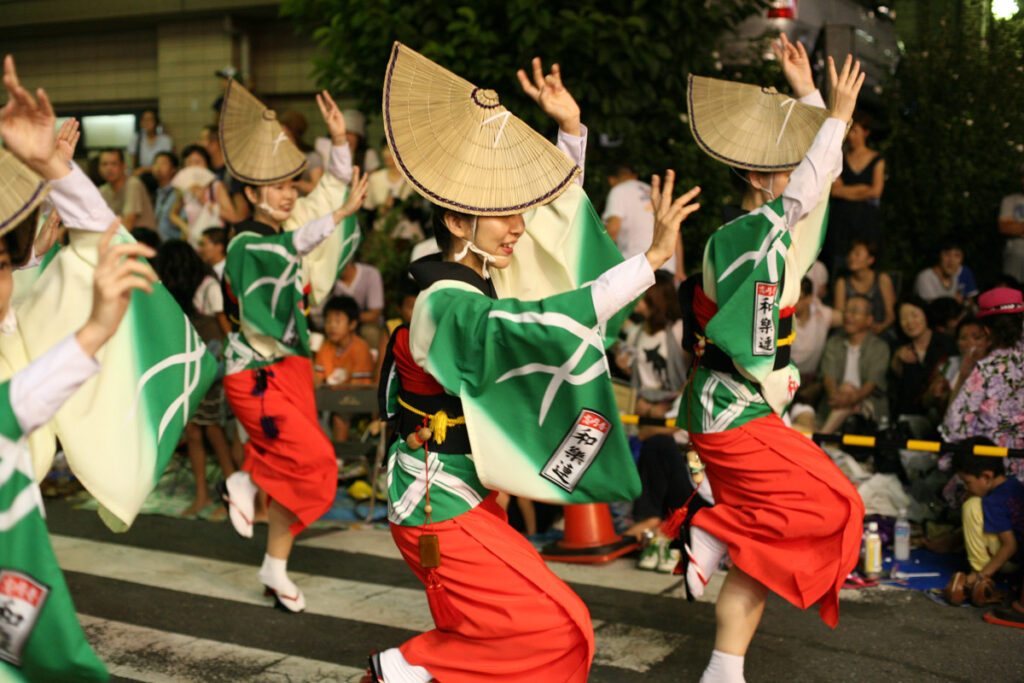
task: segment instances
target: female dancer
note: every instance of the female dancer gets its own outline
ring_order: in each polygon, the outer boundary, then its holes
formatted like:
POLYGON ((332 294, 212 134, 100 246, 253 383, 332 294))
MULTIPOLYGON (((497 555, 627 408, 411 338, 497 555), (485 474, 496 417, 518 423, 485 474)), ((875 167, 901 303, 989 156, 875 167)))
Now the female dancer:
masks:
POLYGON ((304 277, 309 277, 314 296, 325 296, 356 245, 358 234, 354 220, 345 220, 358 210, 366 193, 366 177, 356 171, 346 198, 345 184, 352 175, 343 117, 326 91, 316 97, 334 144, 328 170, 309 196, 299 199, 291 179, 307 164, 304 156, 284 137, 271 111, 264 110, 255 117, 261 127, 242 137, 229 127, 245 117, 232 115, 234 106, 263 108, 250 94, 233 82, 225 93, 220 135, 227 164, 233 175, 246 183, 245 194, 254 207, 254 219, 235 225, 236 235, 229 244, 225 270, 226 304, 234 304, 235 331, 230 334, 225 355, 224 389, 231 408, 249 435, 243 469, 231 475, 221 487, 234 529, 244 537, 252 537, 255 498, 259 489, 270 495, 267 551, 258 577, 279 606, 294 613, 305 609, 304 595, 287 576, 286 567, 294 536, 329 509, 336 497, 337 463, 333 447, 318 425, 305 314, 304 277))
MULTIPOLYGON (((831 113, 760 88, 690 77, 690 126, 698 142, 710 155, 747 171, 748 181, 766 195, 765 205, 715 231, 705 247, 702 288, 695 289, 693 305, 704 339, 696 350, 699 356, 680 414, 706 467, 716 506, 697 511, 691 524, 686 583, 691 596, 698 596, 727 551, 733 562, 716 604, 717 628, 714 651, 701 681, 742 682, 744 656, 760 620, 769 589, 802 608, 819 602, 821 618, 833 628, 838 620, 838 590, 856 562, 864 509, 856 490, 818 446, 786 426, 778 416, 799 388, 799 374, 789 360, 790 326, 802 279, 821 247, 830 181, 839 173, 843 135, 864 77, 849 57, 838 77, 830 60, 834 99, 831 113), (765 121, 765 129, 744 146, 731 145, 721 125, 705 126, 705 103, 716 88, 720 95, 727 92, 752 119, 765 121), (789 107, 789 114, 772 120, 773 112, 789 107)), ((814 88, 806 53, 783 38, 778 48, 787 77, 801 101, 824 103, 814 88)))
MULTIPOLYGON (((672 256, 680 222, 698 207, 690 202, 697 188, 671 203, 672 171, 666 177, 665 199, 657 209, 654 242, 648 251, 591 277, 593 284, 532 301, 496 297, 496 280, 510 273, 536 281, 552 274, 525 268, 543 236, 532 232, 539 222, 572 221, 576 214, 561 212, 585 199, 578 187, 569 187, 582 162, 585 133, 575 101, 562 84, 557 65, 546 77, 535 58, 532 82, 520 71, 521 85, 559 125, 559 146, 572 157, 570 162, 498 104, 495 92, 478 90, 401 45, 395 45, 385 87, 385 121, 393 154, 413 186, 435 202, 434 226, 444 261, 414 263, 411 271, 421 286, 410 327, 394 333, 382 377, 383 412, 392 417, 403 437, 392 448, 388 463, 389 507, 392 535, 408 564, 425 585, 436 629, 372 656, 365 683, 429 681, 586 681, 595 645, 588 611, 580 599, 546 567, 536 550, 510 526, 483 478, 489 473, 480 460, 501 457, 506 471, 572 489, 591 473, 575 469, 576 462, 591 461, 620 426, 586 407, 595 386, 609 384, 598 328, 655 282, 653 272, 672 256), (432 101, 429 87, 410 79, 407 64, 416 74, 433 74, 454 84, 443 92, 463 92, 465 100, 440 101, 437 112, 467 109, 485 128, 492 117, 505 118, 503 132, 469 125, 479 170, 463 180, 430 180, 429 165, 416 165, 402 133, 398 102, 414 91, 420 101, 432 101), (523 443, 550 428, 565 405, 576 405, 568 426, 557 426, 554 442, 567 441, 566 451, 555 450, 553 470, 523 466, 516 461, 523 443), (518 178, 553 178, 554 184, 496 205, 480 202, 481 196, 499 196, 518 178), (496 394, 506 398, 497 412, 519 437, 513 440, 480 426, 492 412, 480 409, 496 394), (501 140, 515 139, 528 148, 526 167, 503 169, 501 140), (529 395, 503 394, 507 383, 535 372, 529 395), (574 373, 578 364, 594 363, 595 371, 586 377, 574 373), (550 401, 541 397, 553 385, 550 401)), ((588 204, 584 213, 595 222, 572 227, 581 234, 593 228, 596 240, 587 256, 600 263, 614 248, 588 204)), ((602 467, 621 455, 636 479, 635 467, 627 453, 608 448, 601 453, 602 467)), ((420 159, 433 159, 444 152, 419 149, 420 159)), ((444 120, 438 130, 456 130, 457 120, 444 120)))

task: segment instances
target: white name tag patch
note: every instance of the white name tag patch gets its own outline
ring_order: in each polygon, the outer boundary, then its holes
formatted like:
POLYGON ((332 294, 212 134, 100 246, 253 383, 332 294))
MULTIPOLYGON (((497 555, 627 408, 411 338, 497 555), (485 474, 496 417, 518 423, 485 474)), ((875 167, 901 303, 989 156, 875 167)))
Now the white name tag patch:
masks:
POLYGON ((775 354, 776 346, 776 324, 773 316, 778 285, 764 282, 756 282, 754 309, 754 321, 752 337, 752 354, 756 356, 771 356, 775 354))
POLYGON ((568 492, 572 493, 587 470, 596 458, 612 430, 610 421, 597 412, 584 408, 554 453, 540 472, 541 476, 568 492))
POLYGON ((21 656, 30 636, 50 590, 48 586, 19 571, 10 569, 0 569, 0 659, 17 666, 21 666, 21 656))

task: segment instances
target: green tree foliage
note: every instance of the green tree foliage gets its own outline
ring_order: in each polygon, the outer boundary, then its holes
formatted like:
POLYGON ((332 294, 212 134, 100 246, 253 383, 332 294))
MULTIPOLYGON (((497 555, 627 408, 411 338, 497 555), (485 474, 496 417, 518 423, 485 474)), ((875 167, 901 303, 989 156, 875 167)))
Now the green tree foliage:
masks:
MULTIPOLYGON (((888 265, 911 275, 935 262, 937 245, 945 238, 956 238, 964 244, 967 262, 975 270, 981 287, 1000 274, 1002 241, 996 223, 1001 197, 1021 190, 1019 169, 1024 160, 1024 16, 1008 21, 989 21, 984 42, 981 37, 981 13, 973 0, 965 0, 962 23, 947 22, 918 40, 905 52, 895 78, 887 91, 895 95, 889 100, 892 129, 886 151, 888 179, 881 205, 888 265)), ((913 281, 905 282, 904 292, 913 281)))
POLYGON ((564 80, 580 104, 591 133, 586 180, 588 193, 599 207, 607 190, 604 172, 622 157, 628 159, 643 177, 670 167, 677 171, 681 188, 701 184, 703 208, 683 226, 688 261, 692 266, 699 260, 705 237, 720 224, 720 206, 739 201, 727 168, 703 154, 692 140, 685 117, 685 91, 689 72, 780 85, 781 73, 777 68, 769 74, 761 64, 740 70, 720 65, 714 46, 718 35, 764 5, 762 0, 576 0, 505 0, 501 2, 412 3, 404 0, 284 0, 283 13, 312 35, 327 55, 314 64, 321 85, 358 102, 364 112, 380 112, 384 73, 393 41, 401 41, 481 87, 493 88, 501 94, 503 104, 544 134, 555 136, 554 126, 521 91, 514 73, 537 55, 561 65, 564 80), (599 149, 597 133, 622 142, 618 148, 599 149))

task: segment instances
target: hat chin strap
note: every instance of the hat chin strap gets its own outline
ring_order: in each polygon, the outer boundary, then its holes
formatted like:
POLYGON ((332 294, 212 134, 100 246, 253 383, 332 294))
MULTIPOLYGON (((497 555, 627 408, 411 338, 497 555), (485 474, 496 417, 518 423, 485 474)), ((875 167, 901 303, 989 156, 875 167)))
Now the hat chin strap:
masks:
POLYGON ((267 201, 267 186, 262 186, 260 192, 260 203, 256 206, 263 211, 276 221, 281 222, 285 221, 290 217, 290 213, 272 208, 267 201))
POLYGON ((469 251, 471 251, 481 258, 483 262, 482 272, 484 279, 489 279, 489 273, 488 268, 490 264, 497 261, 496 257, 484 251, 475 245, 475 238, 477 227, 478 217, 474 215, 471 240, 464 240, 465 244, 463 248, 459 253, 455 255, 454 259, 457 263, 465 258, 469 251))

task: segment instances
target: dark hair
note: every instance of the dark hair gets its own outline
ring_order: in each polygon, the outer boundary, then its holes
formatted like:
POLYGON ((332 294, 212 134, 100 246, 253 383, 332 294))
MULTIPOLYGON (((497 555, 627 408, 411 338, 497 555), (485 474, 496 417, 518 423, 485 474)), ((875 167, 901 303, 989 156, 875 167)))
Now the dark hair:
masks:
POLYGON ((940 242, 938 250, 939 255, 940 253, 954 249, 960 250, 963 254, 964 250, 962 244, 956 238, 947 237, 940 242))
POLYGON ((113 153, 117 154, 119 159, 122 164, 125 160, 123 150, 119 148, 113 147, 108 147, 100 150, 98 158, 103 158, 101 157, 105 154, 113 153))
MULTIPOLYGON (((983 472, 989 471, 997 476, 1005 473, 1003 458, 999 457, 976 455, 970 452, 954 452, 953 457, 953 472, 958 473, 963 473, 975 476, 981 476, 983 472)), ((976 436, 958 442, 959 446, 996 445, 989 439, 982 436, 976 436)))
POLYGON ((412 297, 417 297, 423 289, 410 277, 405 277, 399 286, 398 291, 398 296, 397 300, 399 305, 403 302, 405 298, 412 297))
POLYGON ((944 325, 951 320, 958 318, 962 314, 963 310, 962 306, 952 297, 939 297, 928 303, 928 310, 925 312, 939 325, 944 325))
POLYGON ((960 332, 966 327, 972 325, 984 328, 982 321, 972 315, 968 315, 961 319, 956 328, 956 337, 959 337, 960 332))
POLYGON ((162 241, 159 233, 152 229, 144 227, 136 227, 130 231, 135 240, 149 246, 155 250, 158 250, 162 241))
POLYGON ((932 308, 920 297, 916 295, 908 295, 903 297, 896 303, 895 310, 897 314, 897 321, 899 316, 898 313, 903 305, 910 305, 919 308, 924 314, 926 318, 926 323, 929 329, 934 329, 936 322, 932 308))
POLYGON ((861 109, 855 109, 851 117, 852 123, 860 126, 870 132, 873 128, 873 122, 871 116, 865 111, 861 109))
POLYGON ((878 248, 876 243, 874 242, 858 238, 855 238, 849 241, 846 252, 848 254, 857 246, 863 246, 871 257, 877 259, 877 254, 878 248))
POLYGON ((979 320, 988 332, 991 340, 991 348, 995 349, 1012 347, 1022 340, 1022 326, 1024 326, 1024 313, 1010 313, 986 316, 979 320))
POLYGON ((195 312, 192 299, 207 273, 205 265, 191 245, 182 240, 172 239, 161 245, 157 254, 155 268, 162 282, 186 314, 195 312))
POLYGON ((191 154, 196 153, 200 154, 203 158, 208 169, 212 170, 212 162, 209 154, 205 148, 198 144, 190 144, 184 148, 181 155, 181 159, 183 163, 191 154))
POLYGON ((168 159, 174 168, 180 168, 180 163, 178 157, 172 152, 165 151, 161 151, 154 155, 154 160, 162 156, 168 158, 168 159))
POLYGON ((138 117, 139 123, 141 123, 141 119, 147 112, 151 112, 153 114, 156 124, 160 126, 161 120, 159 114, 156 108, 149 107, 151 108, 146 108, 141 111, 138 117))
POLYGON ((801 281, 801 285, 800 289, 801 293, 801 297, 811 295, 814 290, 814 284, 809 277, 804 277, 801 281))
POLYGON ((359 318, 360 310, 359 306, 355 299, 349 296, 342 295, 333 297, 328 300, 325 305, 323 311, 325 319, 328 313, 333 312, 342 313, 346 315, 350 322, 358 322, 359 318))
POLYGON ((446 214, 450 213, 461 219, 472 220, 473 216, 433 204, 431 204, 432 210, 432 225, 436 241, 443 256, 447 256, 454 242, 454 238, 447 226, 444 219, 446 214))
POLYGON ((227 232, 225 228, 217 227, 211 227, 203 231, 201 237, 205 237, 212 243, 220 246, 226 250, 227 246, 227 232))
POLYGON ((646 321, 646 326, 649 332, 659 332, 681 318, 681 314, 673 274, 663 270, 656 270, 655 275, 655 284, 650 287, 643 296, 649 310, 646 321))
POLYGON ((865 294, 854 292, 848 296, 846 300, 846 304, 855 300, 863 300, 866 309, 866 313, 870 319, 873 317, 873 303, 865 294))

